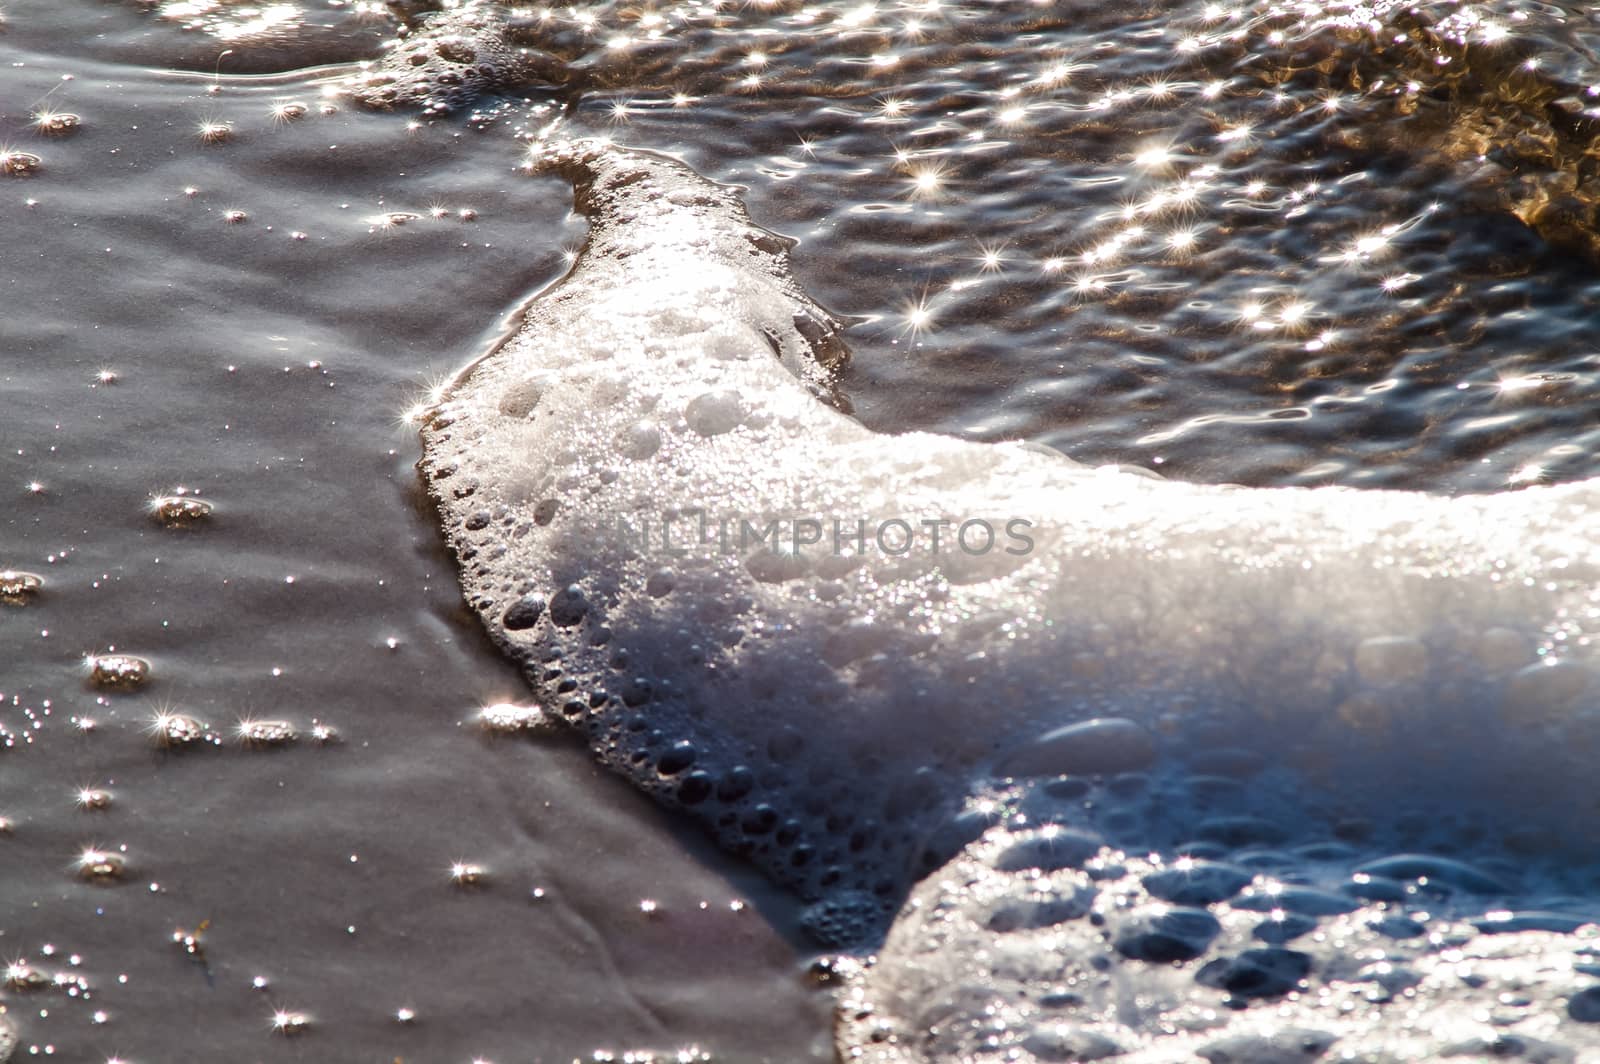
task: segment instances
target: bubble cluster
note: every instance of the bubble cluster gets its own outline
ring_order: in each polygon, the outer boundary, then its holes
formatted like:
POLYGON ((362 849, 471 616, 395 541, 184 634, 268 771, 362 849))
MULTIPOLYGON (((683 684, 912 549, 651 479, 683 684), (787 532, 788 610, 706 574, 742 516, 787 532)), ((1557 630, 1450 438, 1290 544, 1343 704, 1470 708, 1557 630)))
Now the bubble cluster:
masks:
POLYGON ((291 745, 299 740, 301 734, 291 721, 276 719, 259 719, 247 718, 239 721, 235 729, 236 740, 243 746, 260 749, 279 748, 291 745))
POLYGON ((168 749, 184 748, 203 743, 220 744, 222 739, 203 722, 189 715, 170 710, 162 710, 153 714, 146 729, 156 746, 168 749))
POLYGON ((108 652, 104 654, 95 654, 87 657, 85 663, 88 669, 90 684, 100 688, 113 691, 130 691, 140 689, 150 678, 150 663, 144 659, 131 655, 108 652))
POLYGON ((92 883, 105 885, 121 881, 127 873, 127 863, 125 855, 119 850, 111 850, 91 845, 81 851, 76 860, 76 868, 79 878, 92 883))
POLYGON ((499 703, 483 708, 478 715, 478 723, 488 734, 507 735, 523 733, 534 733, 544 730, 550 726, 543 710, 535 705, 523 705, 511 703, 499 703))
POLYGON ((35 174, 42 168, 43 162, 40 156, 28 152, 7 148, 0 148, 0 174, 13 177, 26 177, 35 174))
POLYGON ((873 965, 851 970, 838 1006, 840 1059, 886 1064, 955 1060, 985 1055, 1022 1062, 1124 1060, 1137 1064, 1197 1059, 1216 1064, 1282 1064, 1319 1059, 1389 1061, 1488 1056, 1572 1061, 1600 1051, 1600 1030, 1594 1027, 1600 911, 1591 898, 1521 898, 1500 874, 1463 861, 1419 853, 1384 856, 1331 838, 1286 849, 1243 847, 1209 860, 1192 855, 1209 849, 1200 842, 1152 850, 1108 842, 1125 799, 1112 784, 1061 778, 986 795, 996 823, 914 892, 873 965), (1012 859, 1019 850, 1066 833, 1086 843, 1044 866, 1012 859), (1558 911, 1513 911, 1517 904, 1558 911))
POLYGON ((169 527, 191 527, 210 517, 214 509, 213 503, 179 489, 176 494, 152 499, 149 505, 152 516, 161 523, 169 527))
POLYGON ((418 107, 425 113, 440 113, 456 109, 495 89, 562 77, 562 66, 552 57, 523 45, 517 20, 509 17, 499 4, 468 0, 439 10, 417 15, 372 66, 350 80, 347 90, 364 105, 375 108, 418 107))
POLYGON ((11 605, 24 605, 38 596, 44 585, 44 579, 37 574, 13 569, 0 570, 0 603, 11 605))
POLYGON ((34 127, 40 134, 52 137, 66 136, 77 132, 82 127, 82 118, 75 113, 43 110, 35 113, 33 117, 34 127))

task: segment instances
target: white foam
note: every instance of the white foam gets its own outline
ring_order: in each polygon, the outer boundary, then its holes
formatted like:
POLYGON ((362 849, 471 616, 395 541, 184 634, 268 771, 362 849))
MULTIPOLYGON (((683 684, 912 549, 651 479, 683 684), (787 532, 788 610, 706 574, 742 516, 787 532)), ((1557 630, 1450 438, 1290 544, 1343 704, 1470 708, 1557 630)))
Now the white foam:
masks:
POLYGON ((571 175, 592 232, 571 274, 535 302, 519 335, 455 382, 428 415, 424 467, 461 565, 466 596, 553 709, 587 730, 599 757, 669 803, 682 805, 801 894, 856 910, 868 896, 888 910, 930 862, 947 858, 972 836, 942 825, 992 773, 1048 771, 1051 748, 1070 745, 1062 771, 1093 768, 1059 728, 1116 717, 1123 741, 1099 743, 1120 772, 1131 748, 1149 745, 1159 766, 1216 777, 1218 764, 1267 765, 1245 788, 1256 797, 1222 819, 1178 807, 1164 812, 1169 842, 1200 834, 1232 845, 1260 837, 1316 838, 1341 824, 1434 799, 1582 845, 1600 786, 1589 767, 1598 715, 1592 637, 1600 619, 1600 484, 1590 482, 1457 500, 1410 493, 1196 486, 1079 466, 1030 446, 976 444, 925 434, 879 437, 821 401, 827 373, 808 356, 814 345, 834 352, 833 320, 788 278, 785 243, 750 223, 734 194, 663 158, 586 142, 550 149, 538 162, 571 175), (544 607, 527 627, 503 624, 507 609, 534 599, 544 607))
POLYGON ((360 102, 373 108, 418 107, 426 114, 447 112, 466 105, 484 94, 509 87, 564 81, 568 75, 563 66, 545 52, 523 46, 518 39, 518 24, 499 3, 488 0, 464 0, 440 10, 422 13, 407 19, 402 35, 390 40, 374 64, 347 79, 344 87, 360 102))

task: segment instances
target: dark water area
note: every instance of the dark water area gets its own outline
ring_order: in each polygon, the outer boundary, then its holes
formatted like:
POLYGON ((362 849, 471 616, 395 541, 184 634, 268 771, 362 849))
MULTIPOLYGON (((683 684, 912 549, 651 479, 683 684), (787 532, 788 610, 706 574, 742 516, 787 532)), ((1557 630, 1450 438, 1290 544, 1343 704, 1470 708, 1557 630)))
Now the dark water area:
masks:
POLYGON ((1043 442, 1082 462, 1136 464, 1177 479, 1273 486, 1338 484, 1467 494, 1594 476, 1600 435, 1591 127, 1599 79, 1587 9, 1522 4, 1440 5, 1391 48, 1386 5, 773 4, 552 8, 522 33, 553 60, 519 78, 489 68, 479 97, 448 112, 361 107, 349 86, 400 23, 377 3, 249 5, 24 0, 0 13, 0 566, 41 574, 44 587, 0 612, 0 958, 46 974, 49 987, 14 972, 0 1005, 23 1039, 16 1059, 566 1060, 600 1051, 700 1049, 719 1060, 829 1059, 828 1001, 809 985, 791 903, 594 767, 575 742, 485 737, 477 709, 526 694, 467 613, 414 466, 420 449, 404 411, 506 333, 521 302, 562 274, 585 233, 564 181, 522 172, 527 143, 545 134, 598 135, 675 154, 712 179, 741 185, 757 222, 798 239, 796 273, 824 305, 857 318, 839 390, 870 428, 1043 442), (112 650, 149 659, 152 679, 136 692, 96 689, 83 661, 112 650), (176 751, 151 741, 151 720, 174 712, 203 720, 222 741, 176 751), (190 527, 166 527, 149 507, 179 490, 216 508, 190 527), (239 742, 239 723, 283 719, 301 736, 282 750, 239 742), (83 878, 81 856, 97 848, 126 862, 108 882, 83 878), (487 869, 480 885, 451 882, 460 863, 487 869))

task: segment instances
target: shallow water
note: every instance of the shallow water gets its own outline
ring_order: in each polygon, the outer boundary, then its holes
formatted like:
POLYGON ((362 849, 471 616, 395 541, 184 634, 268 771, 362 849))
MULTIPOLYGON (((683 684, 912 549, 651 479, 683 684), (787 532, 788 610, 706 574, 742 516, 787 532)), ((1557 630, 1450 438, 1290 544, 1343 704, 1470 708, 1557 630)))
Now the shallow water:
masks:
POLYGON ((598 1050, 704 1048, 723 1057, 789 1059, 826 1052, 826 1004, 803 979, 803 960, 780 931, 792 918, 755 876, 681 833, 567 740, 488 739, 474 720, 480 705, 521 697, 521 685, 463 613, 454 574, 415 479, 416 439, 399 415, 437 377, 477 352, 520 298, 559 271, 570 196, 562 183, 522 178, 480 138, 453 127, 407 132, 405 118, 317 110, 316 86, 293 85, 314 107, 299 123, 274 122, 268 111, 286 85, 233 82, 214 95, 205 81, 70 55, 79 16, 142 25, 118 7, 8 8, 5 139, 45 157, 37 177, 0 182, 5 223, 1 563, 44 576, 37 599, 0 609, 0 817, 0 959, 82 979, 87 989, 0 990, 26 1055, 52 1046, 57 1059, 569 1059, 598 1050), (82 658, 114 648, 151 661, 151 682, 132 694, 92 689, 82 658), (217 747, 163 752, 147 733, 153 714, 192 713, 223 737, 217 747), (246 718, 290 720, 305 738, 288 749, 247 749, 234 739, 235 724, 246 718), (48 102, 83 117, 75 135, 47 140, 26 130, 31 101, 59 85, 48 102), (148 504, 181 488, 216 507, 192 528, 164 528, 148 504), (112 886, 81 881, 76 860, 92 844, 125 853, 126 873, 112 886), (720 959, 711 986, 681 980, 688 949, 720 959), (288 1040, 270 1028, 275 1010, 308 1012, 311 1028, 288 1040), (33 51, 23 25, 49 17, 54 54, 33 51), (205 145, 195 129, 202 119, 233 123, 233 139, 205 145), (457 860, 489 869, 479 889, 451 885, 457 860), (400 208, 423 216, 402 228, 376 227, 370 218, 400 208), (171 939, 205 922, 202 959, 171 939), (81 788, 108 789, 109 808, 80 808, 81 788), (312 742, 313 720, 337 727, 339 743, 312 742))
POLYGON ((450 115, 360 110, 336 80, 376 46, 394 24, 367 5, 280 6, 281 26, 236 34, 232 6, 83 3, 7 7, 0 140, 42 160, 36 175, 0 180, 6 320, 0 371, 5 508, 0 563, 45 575, 38 600, 5 611, 0 814, 9 818, 0 955, 85 975, 91 998, 66 988, 4 995, 28 1046, 137 1060, 196 1050, 354 1060, 358 1054, 563 1059, 599 1048, 703 1046, 726 1059, 826 1057, 826 1001, 804 985, 790 932, 794 914, 741 869, 687 840, 569 745, 483 740, 470 720, 479 705, 520 696, 521 682, 477 635, 412 468, 419 448, 399 414, 502 335, 517 302, 562 273, 583 235, 565 181, 523 175, 524 139, 551 127, 672 151, 712 178, 743 184, 756 221, 797 238, 796 274, 833 311, 860 316, 841 393, 870 427, 1046 442, 1083 461, 1140 464, 1183 479, 1277 485, 1335 483, 1473 492, 1594 474, 1594 275, 1586 225, 1560 224, 1547 184, 1586 204, 1588 173, 1559 123, 1534 120, 1587 78, 1586 21, 1558 8, 1478 8, 1517 28, 1508 46, 1554 57, 1529 85, 1483 73, 1409 89, 1417 59, 1372 48, 1353 66, 1327 57, 1353 31, 1262 6, 1129 10, 1033 4, 559 10, 539 40, 576 72, 573 85, 517 84, 450 115), (142 731, 161 706, 195 714, 225 733, 242 717, 332 722, 338 745, 158 752, 142 731), (150 658, 155 679, 138 694, 102 694, 85 686, 81 657, 113 647, 150 658), (146 503, 181 486, 217 506, 200 528, 161 528, 146 503), (124 883, 82 883, 73 862, 88 844, 128 847, 124 883), (39 105, 82 115, 81 129, 50 138, 30 126, 39 105), (276 1009, 313 1016, 302 1037, 273 1040, 276 1009), (451 887, 453 861, 487 866, 483 888, 451 887), (201 959, 170 938, 207 920, 201 959), (110 789, 110 809, 78 809, 78 789, 110 789), (1490 144, 1483 164, 1462 156, 1463 129, 1490 144), (614 33, 661 41, 609 48, 614 33))

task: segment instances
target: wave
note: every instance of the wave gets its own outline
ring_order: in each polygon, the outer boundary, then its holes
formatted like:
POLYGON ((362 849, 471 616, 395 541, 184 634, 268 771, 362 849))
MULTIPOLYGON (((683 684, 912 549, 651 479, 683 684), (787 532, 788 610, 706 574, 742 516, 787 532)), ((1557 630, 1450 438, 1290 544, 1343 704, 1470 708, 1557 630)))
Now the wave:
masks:
MULTIPOLYGON (((980 445, 927 434, 877 436, 824 402, 828 368, 844 355, 835 320, 789 278, 784 239, 750 223, 735 194, 668 158, 581 141, 544 148, 535 165, 570 175, 591 233, 570 274, 532 303, 520 333, 453 382, 425 414, 423 469, 459 563, 467 600, 548 704, 585 732, 598 757, 811 900, 810 927, 829 944, 869 945, 921 876, 1027 825, 996 812, 1020 807, 1006 780, 1121 776, 1133 802, 1089 802, 1095 842, 1133 853, 1230 853, 1340 841, 1342 868, 1389 859, 1395 879, 1449 879, 1427 861, 1464 850, 1492 868, 1497 857, 1555 853, 1538 882, 1554 884, 1592 848, 1599 695, 1592 643, 1600 606, 1600 481, 1454 500, 1413 493, 1191 486, 1120 469, 1090 469, 1026 445, 980 445)), ((1052 823, 1085 804, 1069 789, 1052 823)))

